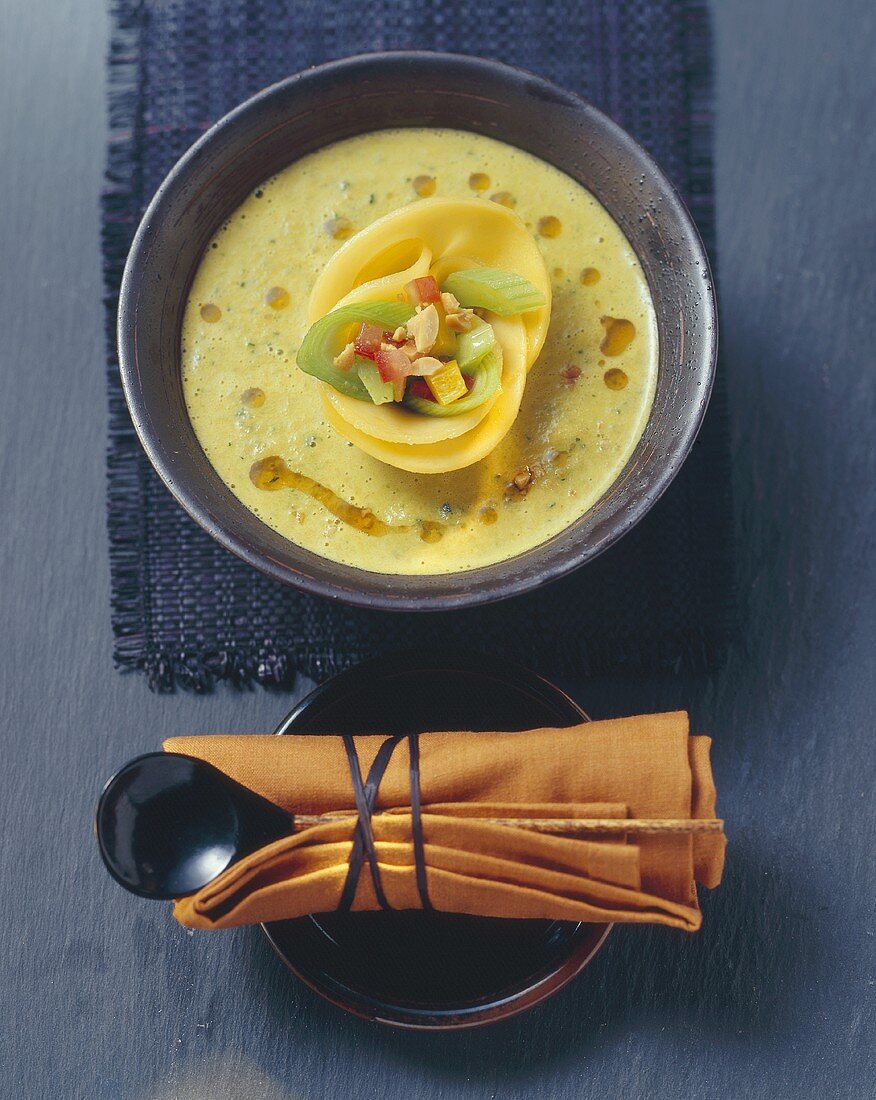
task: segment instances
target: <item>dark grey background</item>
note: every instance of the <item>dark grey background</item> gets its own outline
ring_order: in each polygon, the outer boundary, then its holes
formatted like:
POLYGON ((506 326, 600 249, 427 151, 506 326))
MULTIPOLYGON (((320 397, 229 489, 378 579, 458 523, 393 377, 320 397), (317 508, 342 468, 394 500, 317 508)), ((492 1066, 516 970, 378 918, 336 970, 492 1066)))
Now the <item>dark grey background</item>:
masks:
POLYGON ((0 0, 0 490, 2 741, 0 753, 0 1094, 11 1097, 320 1100, 324 1098, 455 1098, 864 1097, 874 1089, 874 677, 876 487, 874 453, 876 242, 876 20, 872 0, 723 0, 715 5, 720 276, 724 356, 731 391, 744 642, 720 676, 566 684, 596 716, 685 705, 699 728, 713 733, 720 804, 732 840, 725 884, 704 900, 705 926, 695 938, 661 929, 618 929, 593 966, 554 1000, 524 1017, 482 1032, 438 1037, 394 1033, 347 1018, 287 977, 256 930, 189 936, 162 907, 125 896, 102 871, 89 829, 100 781, 125 759, 181 732, 268 730, 290 700, 271 693, 151 696, 142 677, 120 677, 111 669, 104 503, 105 413, 98 216, 105 134, 104 63, 108 26, 103 0, 0 0))

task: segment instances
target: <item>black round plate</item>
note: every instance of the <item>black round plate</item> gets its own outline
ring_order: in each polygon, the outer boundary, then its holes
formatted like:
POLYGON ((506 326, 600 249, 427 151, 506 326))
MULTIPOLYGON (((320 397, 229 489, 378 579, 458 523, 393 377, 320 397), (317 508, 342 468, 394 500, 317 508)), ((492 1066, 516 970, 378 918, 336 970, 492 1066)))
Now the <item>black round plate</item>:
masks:
MULTIPOLYGON (((262 926, 274 949, 300 979, 336 1005, 363 1017, 402 1027, 443 1029, 476 1026, 520 1012, 555 992, 587 964, 603 942, 611 926, 570 922, 498 919, 413 911, 381 913, 323 914, 262 926)), ((383 735, 444 729, 471 730, 521 730, 545 725, 566 726, 587 720, 587 715, 558 688, 524 668, 482 657, 435 659, 413 657, 372 660, 326 682, 299 703, 278 729, 277 733, 370 733, 383 735)))

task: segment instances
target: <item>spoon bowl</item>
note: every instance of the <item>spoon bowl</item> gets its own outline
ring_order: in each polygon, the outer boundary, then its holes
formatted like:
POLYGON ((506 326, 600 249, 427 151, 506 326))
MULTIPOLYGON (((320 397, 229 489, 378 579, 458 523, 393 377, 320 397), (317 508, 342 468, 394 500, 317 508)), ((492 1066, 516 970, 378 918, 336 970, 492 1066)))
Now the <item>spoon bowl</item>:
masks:
POLYGON ((154 752, 130 760, 107 783, 98 802, 95 826, 101 856, 112 877, 127 890, 142 897, 164 900, 182 897, 196 892, 242 857, 293 831, 294 819, 272 803, 239 784, 208 763, 182 754, 154 752))

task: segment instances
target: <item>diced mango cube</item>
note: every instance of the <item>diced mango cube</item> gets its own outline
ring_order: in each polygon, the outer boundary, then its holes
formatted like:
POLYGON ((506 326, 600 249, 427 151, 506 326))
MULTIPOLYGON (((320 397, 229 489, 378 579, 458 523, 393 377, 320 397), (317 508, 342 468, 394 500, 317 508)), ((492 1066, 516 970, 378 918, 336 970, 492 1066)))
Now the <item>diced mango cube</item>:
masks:
POLYGON ((437 402, 443 406, 449 405, 467 394, 467 387, 457 362, 451 359, 439 370, 432 374, 426 376, 426 381, 437 402))

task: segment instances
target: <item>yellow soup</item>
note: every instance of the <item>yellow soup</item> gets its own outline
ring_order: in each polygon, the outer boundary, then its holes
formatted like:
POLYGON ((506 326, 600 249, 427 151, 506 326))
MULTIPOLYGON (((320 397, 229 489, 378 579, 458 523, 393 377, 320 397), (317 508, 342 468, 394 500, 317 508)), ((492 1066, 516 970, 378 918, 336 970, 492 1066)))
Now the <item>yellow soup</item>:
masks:
POLYGON ((657 368, 656 319, 644 274, 624 235, 592 195, 560 171, 526 153, 489 138, 450 130, 409 129, 381 131, 340 142, 298 161, 261 186, 240 207, 212 241, 196 275, 184 318, 182 350, 184 394, 192 424, 209 460, 233 492, 268 525, 296 543, 327 558, 381 573, 424 574, 456 572, 507 559, 547 540, 584 514, 614 482, 642 434, 653 399, 657 368), (345 241, 380 217, 423 197, 492 201, 513 208, 537 241, 552 279, 553 298, 547 340, 529 374, 517 420, 492 453, 469 467, 444 474, 413 473, 388 465, 351 444, 328 424, 318 382, 298 369, 294 358, 308 326, 308 300, 317 277, 345 241))

